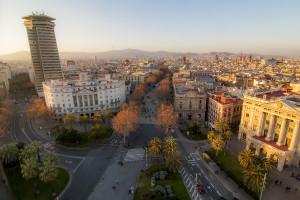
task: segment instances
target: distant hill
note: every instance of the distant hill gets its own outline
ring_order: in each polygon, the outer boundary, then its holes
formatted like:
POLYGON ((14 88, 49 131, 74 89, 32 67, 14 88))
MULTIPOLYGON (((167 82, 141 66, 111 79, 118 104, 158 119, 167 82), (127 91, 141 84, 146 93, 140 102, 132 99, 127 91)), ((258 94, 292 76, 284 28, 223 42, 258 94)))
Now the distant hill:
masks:
MULTIPOLYGON (((201 54, 189 52, 185 53, 181 52, 156 51, 146 51, 134 49, 125 49, 123 50, 115 50, 103 52, 60 52, 60 58, 63 59, 70 59, 74 58, 79 59, 90 59, 94 57, 95 56, 98 58, 119 58, 142 57, 154 57, 177 56, 184 56, 188 57, 197 56, 214 56, 217 54, 220 56, 224 55, 225 56, 238 55, 233 53, 227 52, 219 52, 201 53, 201 54)), ((19 60, 30 60, 30 52, 26 51, 20 51, 18 52, 4 55, 0 55, 0 60, 6 61, 19 60)), ((276 58, 280 56, 266 56, 268 57, 272 57, 276 58)), ((253 56, 258 56, 258 54, 253 54, 253 56)), ((259 56, 263 56, 265 55, 261 55, 259 56)))
MULTIPOLYGON (((173 56, 182 56, 184 55, 188 57, 192 56, 196 56, 199 54, 195 53, 189 53, 191 52, 185 53, 179 52, 157 51, 153 52, 134 49, 126 49, 122 50, 115 50, 103 52, 60 52, 60 58, 63 59, 70 59, 74 58, 81 59, 92 58, 95 56, 98 58, 119 58, 140 57, 154 57, 173 56)), ((30 60, 30 52, 26 51, 18 51, 20 52, 12 53, 13 54, 0 55, 0 60, 30 60)))

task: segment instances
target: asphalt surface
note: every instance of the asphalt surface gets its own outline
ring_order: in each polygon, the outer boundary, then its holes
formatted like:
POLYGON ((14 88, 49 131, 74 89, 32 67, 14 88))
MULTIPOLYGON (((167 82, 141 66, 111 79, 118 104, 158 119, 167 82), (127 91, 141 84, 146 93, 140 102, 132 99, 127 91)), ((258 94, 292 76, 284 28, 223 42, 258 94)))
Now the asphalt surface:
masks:
MULTIPOLYGON (((124 155, 128 148, 130 149, 141 148, 147 145, 152 138, 157 137, 163 139, 166 135, 156 130, 153 122, 148 124, 141 124, 136 132, 127 137, 127 148, 121 147, 122 137, 118 135, 114 135, 111 139, 102 145, 93 148, 73 150, 59 147, 39 136, 32 127, 26 112, 26 103, 19 98, 18 104, 14 104, 13 121, 13 125, 8 138, 8 142, 18 140, 30 145, 33 140, 43 141, 46 151, 54 151, 60 157, 60 166, 66 168, 72 176, 72 181, 69 186, 60 197, 60 199, 71 200, 85 200, 91 195, 107 168, 115 163, 120 159, 122 154, 124 155)), ((209 199, 214 200, 222 196, 227 199, 232 199, 233 195, 216 179, 215 175, 210 173, 200 158, 195 153, 195 147, 199 145, 195 142, 188 141, 178 134, 173 134, 177 141, 179 150, 183 156, 183 162, 184 166, 181 172, 183 178, 187 189, 192 199, 209 199), (200 195, 195 189, 195 184, 202 184, 207 193, 200 195)), ((153 92, 150 96, 153 98, 153 92)), ((151 114, 154 109, 152 108, 151 114)))

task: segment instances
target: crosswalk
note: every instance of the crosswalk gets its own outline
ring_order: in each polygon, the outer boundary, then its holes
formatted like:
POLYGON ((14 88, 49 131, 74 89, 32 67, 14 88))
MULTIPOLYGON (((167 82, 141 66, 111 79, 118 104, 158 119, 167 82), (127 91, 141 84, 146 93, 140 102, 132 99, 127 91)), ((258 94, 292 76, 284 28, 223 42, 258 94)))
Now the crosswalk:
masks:
POLYGON ((48 142, 45 142, 44 145, 44 149, 49 151, 53 151, 55 147, 53 146, 54 145, 48 142))

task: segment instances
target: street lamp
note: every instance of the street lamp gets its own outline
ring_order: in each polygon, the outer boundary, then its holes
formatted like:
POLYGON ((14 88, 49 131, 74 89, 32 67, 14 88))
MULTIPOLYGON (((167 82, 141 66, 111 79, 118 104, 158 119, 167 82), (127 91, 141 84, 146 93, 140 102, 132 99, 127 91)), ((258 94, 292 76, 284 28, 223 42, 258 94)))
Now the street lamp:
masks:
POLYGON ((265 188, 266 178, 267 173, 265 173, 263 182, 262 187, 262 188, 259 200, 263 199, 262 198, 262 195, 265 188))

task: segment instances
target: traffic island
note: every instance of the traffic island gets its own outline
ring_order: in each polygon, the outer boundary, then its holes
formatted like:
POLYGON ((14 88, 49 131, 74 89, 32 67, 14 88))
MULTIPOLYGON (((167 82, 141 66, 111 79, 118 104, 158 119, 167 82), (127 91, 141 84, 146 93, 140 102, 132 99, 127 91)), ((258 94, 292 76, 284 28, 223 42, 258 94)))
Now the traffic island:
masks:
POLYGON ((189 195, 186 189, 181 177, 179 173, 170 172, 167 168, 165 164, 156 164, 151 166, 145 171, 141 174, 138 180, 137 187, 134 196, 133 200, 148 199, 159 199, 164 197, 168 197, 182 199, 190 199, 189 195))
POLYGON ((38 190, 39 188, 39 194, 36 194, 36 190, 35 188, 34 181, 32 180, 27 180, 23 178, 21 173, 21 169, 19 165, 17 165, 11 168, 5 168, 5 172, 8 180, 9 185, 13 194, 14 194, 16 200, 30 200, 34 199, 45 200, 53 199, 61 193, 67 185, 69 180, 69 176, 68 172, 64 169, 60 168, 58 168, 58 175, 56 181, 54 181, 54 190, 56 194, 54 197, 52 194, 51 185, 50 183, 46 183, 39 180, 37 180, 38 190))

